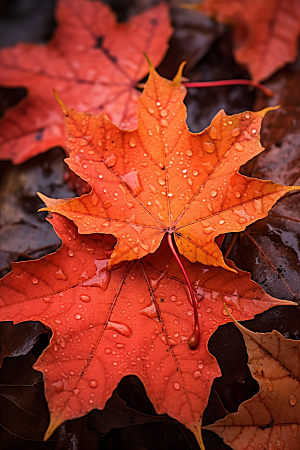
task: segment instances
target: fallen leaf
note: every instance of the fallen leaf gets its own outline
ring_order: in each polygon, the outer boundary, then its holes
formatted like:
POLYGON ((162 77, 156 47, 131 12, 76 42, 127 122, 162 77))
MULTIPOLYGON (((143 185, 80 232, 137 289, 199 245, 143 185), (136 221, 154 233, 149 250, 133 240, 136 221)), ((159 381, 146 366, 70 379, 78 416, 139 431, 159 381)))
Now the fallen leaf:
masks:
POLYGON ((300 342, 284 338, 279 332, 275 331, 268 333, 255 333, 236 323, 244 338, 249 358, 248 364, 254 378, 258 381, 260 388, 259 393, 241 405, 237 413, 231 414, 209 426, 203 427, 208 430, 213 431, 223 438, 225 443, 231 446, 234 450, 258 448, 272 450, 278 450, 299 449, 299 441, 300 409, 299 411, 300 389, 299 359, 300 353, 300 342))
POLYGON ((256 314, 276 305, 291 305, 292 303, 271 297, 250 279, 250 275, 237 269, 231 262, 226 263, 237 272, 231 272, 218 267, 208 267, 198 263, 192 264, 183 257, 182 261, 194 287, 198 305, 201 339, 200 346, 195 350, 189 349, 188 340, 194 326, 194 317, 182 272, 166 243, 153 255, 106 270, 113 243, 105 243, 109 237, 98 234, 79 235, 74 223, 56 213, 50 221, 63 241, 62 247, 55 253, 35 261, 13 264, 13 271, 1 280, 0 291, 1 302, 0 320, 12 320, 16 323, 28 320, 38 320, 53 330, 50 346, 45 350, 34 367, 44 373, 45 393, 51 416, 51 421, 45 437, 50 436, 57 427, 66 420, 82 416, 95 408, 103 409, 107 400, 123 377, 130 374, 138 376, 145 386, 146 391, 158 414, 167 413, 191 429, 201 444, 201 419, 207 403, 212 382, 220 373, 216 359, 208 352, 207 344, 210 337, 219 325, 230 320, 223 306, 223 299, 238 320, 250 319, 256 314))
POLYGON ((292 0, 287 4, 285 0, 271 0, 267 2, 253 1, 249 0, 242 2, 238 0, 232 0, 224 2, 223 0, 206 0, 197 7, 202 11, 213 16, 218 20, 234 26, 235 30, 234 41, 235 46, 234 51, 234 55, 238 63, 245 65, 254 80, 259 81, 269 78, 275 72, 284 66, 288 63, 295 61, 298 49, 298 39, 300 32, 300 5, 298 0, 292 0))
POLYGON ((114 14, 107 5, 96 1, 80 0, 73 2, 69 0, 59 0, 56 17, 58 25, 52 40, 45 45, 22 43, 12 47, 5 48, 0 51, 0 83, 4 86, 23 86, 29 90, 29 95, 17 107, 7 110, 5 117, 1 122, 0 140, 1 146, 1 159, 12 159, 14 163, 18 164, 35 155, 56 146, 65 148, 66 134, 59 109, 52 92, 53 85, 75 108, 95 113, 105 112, 117 125, 131 129, 136 126, 136 115, 138 92, 135 86, 140 79, 144 78, 148 70, 143 51, 158 65, 165 53, 171 32, 168 16, 168 7, 162 3, 134 17, 127 23, 117 23, 114 14))
POLYGON ((150 64, 150 76, 139 102, 137 130, 129 131, 121 130, 109 121, 105 115, 97 116, 78 112, 68 107, 60 100, 69 134, 68 143, 71 155, 66 161, 72 170, 93 187, 90 193, 52 208, 44 208, 64 215, 74 221, 80 233, 87 234, 98 232, 114 235, 118 240, 110 259, 110 266, 125 260, 133 260, 155 252, 165 234, 174 234, 179 252, 192 262, 198 261, 204 264, 227 267, 220 250, 214 240, 220 234, 244 230, 246 226, 267 215, 269 209, 283 194, 298 188, 282 186, 273 182, 244 177, 237 172, 240 166, 263 150, 259 140, 261 121, 268 109, 258 112, 249 112, 228 116, 221 110, 213 120, 211 126, 198 135, 190 133, 186 124, 186 109, 182 101, 187 90, 180 84, 182 65, 173 81, 161 78, 150 64))

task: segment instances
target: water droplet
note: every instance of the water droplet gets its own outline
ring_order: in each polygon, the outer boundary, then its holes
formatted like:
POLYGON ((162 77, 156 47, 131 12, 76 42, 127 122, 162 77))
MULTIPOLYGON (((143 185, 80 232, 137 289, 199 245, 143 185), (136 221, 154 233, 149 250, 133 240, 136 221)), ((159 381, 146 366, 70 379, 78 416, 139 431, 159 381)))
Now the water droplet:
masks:
POLYGON ((289 401, 291 406, 293 406, 297 403, 297 399, 294 395, 290 395, 289 401))
POLYGON ((165 185, 165 179, 161 177, 158 178, 158 182, 161 186, 165 185))
POLYGON ((52 385, 57 393, 59 393, 63 391, 64 389, 64 384, 63 380, 59 380, 57 381, 52 383, 52 385))
POLYGON ((150 114, 154 114, 154 112, 155 112, 153 108, 149 107, 148 110, 148 111, 150 114))
POLYGON ((177 296, 173 295, 170 297, 170 298, 172 302, 178 301, 177 300, 177 296))
POLYGON ((212 126, 208 128, 208 132, 209 136, 213 139, 216 139, 218 135, 217 131, 215 127, 212 126))
POLYGON ((161 119, 161 125, 164 127, 168 127, 168 123, 166 119, 161 119))
POLYGON ((191 157, 193 153, 191 149, 187 149, 189 150, 186 150, 186 154, 187 156, 191 157))
POLYGON ((201 377, 201 372, 199 371, 195 371, 193 374, 193 378, 195 379, 199 379, 197 378, 201 377))
POLYGON ((56 279, 66 281, 68 278, 61 269, 58 269, 55 274, 55 277, 56 279))
POLYGON ((148 130, 148 134, 149 136, 153 136, 153 132, 150 130, 148 130))
POLYGON ((90 200, 93 206, 96 206, 98 204, 99 200, 98 196, 97 196, 94 191, 93 193, 90 197, 90 200))
POLYGON ((135 147, 136 145, 136 140, 133 138, 131 138, 129 142, 129 143, 131 147, 135 147))
POLYGON ((34 276, 31 280, 31 281, 33 284, 37 284, 39 280, 35 277, 34 276))
POLYGON ((217 192, 217 191, 212 190, 210 193, 211 197, 216 197, 218 193, 217 192))
POLYGON ((240 192, 237 191, 235 194, 235 197, 239 198, 241 196, 240 192))
POLYGON ((74 317, 76 318, 74 319, 80 320, 81 319, 81 315, 78 313, 77 314, 76 313, 74 317))
POLYGON ((252 134, 256 134, 257 130, 256 129, 252 129, 251 132, 252 134))
POLYGON ((158 317, 157 313, 156 308, 153 302, 152 302, 146 306, 146 307, 139 311, 140 314, 145 316, 151 319, 157 320, 158 322, 158 317))
POLYGON ((242 152, 243 152, 244 148, 241 144, 237 142, 234 146, 237 151, 242 152))
POLYGON ((111 330, 116 331, 122 335, 128 337, 129 337, 132 335, 132 331, 130 327, 127 325, 123 323, 119 322, 114 322, 110 321, 107 323, 106 330, 111 330))
POLYGON ((174 382, 173 385, 173 386, 175 390, 179 390, 181 387, 181 386, 178 382, 174 382))
POLYGON ((107 167, 111 167, 114 166, 117 161, 117 158, 115 154, 113 152, 112 154, 106 157, 104 161, 107 167))
POLYGON ((103 175, 102 174, 98 174, 98 178, 101 179, 103 178, 103 175))
POLYGON ((100 383, 96 380, 92 380, 89 382, 89 386, 92 388, 96 388, 99 384, 100 383))
POLYGON ((73 251, 69 249, 67 253, 69 257, 73 257, 74 256, 74 252, 73 251))
POLYGON ((206 151, 208 153, 213 153, 215 149, 215 144, 212 142, 203 142, 202 144, 204 151, 206 151))
POLYGON ((193 311, 191 310, 189 310, 185 313, 189 316, 192 316, 193 315, 193 311))
POLYGON ((89 302, 91 301, 91 297, 88 295, 80 295, 80 300, 84 302, 89 302))
POLYGON ((198 366, 199 369, 202 370, 204 366, 201 362, 198 366))
POLYGON ((143 186, 142 186, 138 171, 132 171, 119 177, 126 183, 126 184, 134 195, 136 196, 141 192, 143 191, 143 186))
POLYGON ((238 220, 239 223, 242 224, 247 222, 247 219, 243 217, 240 217, 238 220))
POLYGON ((50 301, 50 297, 44 297, 43 300, 45 303, 49 303, 50 301))
POLYGON ((219 219, 219 224, 221 225, 225 223, 225 220, 221 219, 220 221, 219 219))
POLYGON ((213 310, 210 308, 206 308, 206 312, 209 313, 213 310))
POLYGON ((235 128, 231 131, 231 135, 234 137, 238 136, 240 134, 241 130, 240 128, 235 128))
POLYGON ((80 391, 78 388, 75 388, 73 391, 76 396, 79 395, 80 391))
POLYGON ((196 176, 200 173, 196 170, 193 170, 193 175, 196 176))
POLYGON ((249 112, 247 112, 246 114, 245 112, 245 117, 246 119, 250 119, 251 116, 249 112))
POLYGON ((107 354, 111 354, 112 353, 112 349, 108 348, 105 348, 104 353, 107 354))
POLYGON ((167 116, 168 113, 167 110, 163 109, 160 111, 160 115, 163 117, 167 116))

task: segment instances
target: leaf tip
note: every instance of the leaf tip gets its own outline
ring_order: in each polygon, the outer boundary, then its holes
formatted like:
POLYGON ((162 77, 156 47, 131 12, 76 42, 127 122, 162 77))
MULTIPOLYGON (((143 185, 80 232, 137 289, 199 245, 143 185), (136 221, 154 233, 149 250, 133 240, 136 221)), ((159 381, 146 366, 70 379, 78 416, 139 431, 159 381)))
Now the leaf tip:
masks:
POLYGON ((154 67, 150 59, 146 53, 144 51, 143 53, 146 59, 149 66, 149 70, 150 72, 154 70, 154 67))
POLYGON ((176 75, 173 80, 174 83, 176 84, 180 84, 181 82, 183 70, 185 65, 186 65, 186 61, 183 61, 180 65, 176 75))
POLYGON ((54 95, 60 106, 64 115, 67 113, 67 108, 63 101, 62 101, 54 87, 53 86, 53 91, 54 95))

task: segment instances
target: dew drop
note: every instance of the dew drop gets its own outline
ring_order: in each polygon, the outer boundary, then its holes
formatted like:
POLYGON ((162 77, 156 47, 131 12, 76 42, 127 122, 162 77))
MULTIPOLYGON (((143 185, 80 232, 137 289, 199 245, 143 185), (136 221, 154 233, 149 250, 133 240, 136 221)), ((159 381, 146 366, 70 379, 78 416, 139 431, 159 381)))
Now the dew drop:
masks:
POLYGON ((92 388, 96 388, 99 384, 100 383, 96 380, 92 380, 89 382, 89 386, 92 388))
POLYGON ((185 313, 189 316, 192 316, 193 315, 193 311, 191 310, 189 310, 185 313))
POLYGON ((204 366, 201 362, 198 366, 199 369, 202 370, 204 366))
POLYGON ((209 313, 213 310, 210 308, 206 308, 206 312, 209 313))
POLYGON ((291 406, 293 406, 297 403, 297 399, 294 395, 290 395, 289 401, 291 406))
POLYGON ((101 179, 103 178, 103 175, 102 174, 98 174, 98 178, 101 179))
POLYGON ((37 284, 39 280, 35 277, 34 276, 31 280, 32 283, 36 285, 37 284))
POLYGON ((84 302, 89 302, 91 301, 91 297, 88 295, 80 295, 80 300, 84 302))
POLYGON ((201 372, 199 371, 195 371, 193 374, 193 378, 196 379, 200 378, 201 376, 201 372))
POLYGON ((153 108, 149 107, 148 110, 148 111, 150 114, 154 114, 154 112, 155 112, 153 108))
POLYGON ((78 313, 76 314, 74 315, 76 316, 74 316, 76 320, 80 320, 81 319, 81 315, 78 313))
POLYGON ((221 225, 225 223, 225 220, 221 219, 220 221, 219 219, 219 224, 221 225))
POLYGON ((56 279, 66 281, 68 278, 61 269, 58 269, 55 274, 55 277, 56 279))
POLYGON ((239 223, 242 224, 247 222, 247 219, 243 217, 240 217, 238 220, 239 223))
POLYGON ((121 343, 116 343, 115 346, 117 349, 121 349, 125 347, 125 344, 121 343))
POLYGON ((213 139, 216 139, 218 134, 216 128, 212 126, 212 127, 209 128, 208 131, 209 136, 213 139))
POLYGON ((168 113, 167 110, 163 109, 160 111, 160 115, 163 117, 167 116, 168 113))
POLYGON ((204 151, 206 151, 208 153, 213 153, 215 149, 215 144, 212 142, 203 142, 203 147, 204 151))
POLYGON ((69 257, 73 257, 74 256, 74 252, 73 251, 69 249, 67 253, 69 257))
POLYGON ((172 302, 178 301, 177 300, 177 296, 173 295, 170 297, 170 298, 172 302))
POLYGON ((132 335, 132 331, 130 327, 127 325, 123 323, 119 322, 114 322, 110 321, 107 323, 106 330, 111 330, 116 331, 122 335, 128 337, 129 337, 132 335))
POLYGON ((251 130, 252 134, 256 134, 257 130, 255 129, 253 129, 251 130))
POLYGON ((44 297, 43 300, 45 303, 49 303, 50 301, 50 297, 44 297))
POLYGON ((161 125, 164 127, 168 127, 168 123, 166 119, 161 119, 161 125))
POLYGON ((153 132, 150 130, 148 130, 148 134, 149 136, 153 136, 153 132))
POLYGON ((234 146, 237 151, 242 152, 243 152, 244 148, 241 144, 237 142, 234 146))
POLYGON ((131 147, 135 147, 136 145, 136 140, 133 138, 131 138, 129 142, 129 143, 131 147))
POLYGON ((248 113, 245 113, 245 117, 246 119, 250 119, 251 116, 250 113, 246 112, 248 113))
POLYGON ((217 191, 212 190, 210 193, 211 197, 216 197, 217 195, 217 191))
POLYGON ((165 179, 161 177, 158 178, 158 182, 161 186, 165 185, 165 179))
POLYGON ((241 197, 240 191, 239 193, 238 190, 235 194, 235 197, 239 198, 240 197, 241 197))
POLYGON ((59 393, 63 391, 64 389, 64 382, 61 380, 59 380, 53 383, 52 384, 52 385, 57 393, 59 393))
POLYGON ((238 136, 240 134, 241 130, 240 128, 235 128, 231 131, 231 135, 234 137, 238 136))
POLYGON ((192 150, 188 149, 187 151, 186 149, 186 155, 190 157, 194 154, 193 153, 192 150))
POLYGON ((196 170, 194 170, 193 173, 194 176, 196 176, 200 173, 196 170))
POLYGON ((81 391, 77 388, 76 387, 73 391, 76 396, 78 396, 80 392, 81 391))
POLYGON ((173 385, 173 386, 175 390, 179 390, 181 387, 181 386, 178 382, 174 382, 173 385))
POLYGON ((105 348, 104 353, 107 354, 111 354, 112 352, 113 351, 109 348, 105 348))

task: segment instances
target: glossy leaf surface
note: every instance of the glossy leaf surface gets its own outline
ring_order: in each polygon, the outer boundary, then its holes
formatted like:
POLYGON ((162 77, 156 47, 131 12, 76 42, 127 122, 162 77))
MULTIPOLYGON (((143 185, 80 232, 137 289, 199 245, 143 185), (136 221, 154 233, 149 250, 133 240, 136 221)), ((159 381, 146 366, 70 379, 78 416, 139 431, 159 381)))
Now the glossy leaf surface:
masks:
MULTIPOLYGON (((208 351, 207 344, 211 335, 219 325, 230 320, 223 306, 224 299, 234 315, 240 319, 250 319, 256 314, 276 305, 292 304, 269 296, 255 283, 251 281, 248 273, 237 270, 237 274, 217 267, 208 267, 181 259, 189 275, 196 294, 201 337, 200 346, 195 350, 190 349, 187 342, 193 329, 194 319, 184 278, 170 251, 164 243, 157 253, 136 261, 126 263, 107 271, 108 259, 113 247, 99 234, 85 236, 79 235, 73 223, 57 214, 51 220, 64 245, 55 253, 36 261, 14 264, 13 271, 1 280, 0 290, 1 306, 0 320, 39 320, 52 329, 51 343, 34 367, 44 373, 46 398, 50 409, 51 419, 47 437, 65 420, 80 417, 95 408, 103 409, 107 400, 123 377, 130 374, 137 375, 144 384, 147 394, 159 414, 167 413, 191 429, 200 441, 201 418, 207 403, 212 382, 220 373, 216 360, 208 351)), ((229 267, 236 268, 228 260, 229 267)))
POLYGON ((51 88, 56 88, 70 105, 83 111, 89 111, 97 114, 103 111, 119 126, 133 129, 136 125, 137 100, 139 93, 135 86, 148 72, 147 64, 142 52, 146 52, 155 64, 159 64, 166 51, 171 32, 166 4, 160 4, 139 14, 126 23, 117 24, 115 16, 108 6, 97 1, 81 0, 74 2, 70 0, 59 0, 57 4, 56 18, 58 25, 53 38, 45 45, 22 43, 12 47, 5 48, 0 51, 0 84, 7 87, 26 87, 29 91, 27 96, 17 107, 7 110, 4 118, 0 123, 1 159, 12 159, 16 164, 58 145, 66 149, 66 134, 59 109, 51 88))
POLYGON ((182 101, 187 90, 180 84, 181 69, 172 82, 161 78, 150 65, 150 76, 139 102, 137 130, 129 131, 121 130, 110 122, 105 115, 97 116, 78 112, 64 105, 60 99, 68 130, 70 154, 67 162, 71 169, 92 186, 91 193, 49 209, 64 215, 74 221, 80 233, 88 234, 97 232, 115 235, 118 241, 110 258, 110 265, 126 260, 134 260, 156 251, 165 233, 173 233, 179 252, 192 262, 198 261, 205 264, 226 267, 221 251, 214 241, 219 234, 244 230, 246 226, 267 215, 268 211, 277 199, 296 188, 245 177, 238 173, 240 166, 263 150, 259 138, 261 121, 267 111, 249 112, 228 116, 221 110, 213 120, 211 126, 198 134, 189 133, 186 123, 186 109, 182 101))

